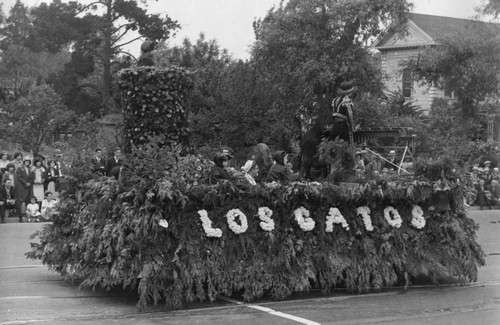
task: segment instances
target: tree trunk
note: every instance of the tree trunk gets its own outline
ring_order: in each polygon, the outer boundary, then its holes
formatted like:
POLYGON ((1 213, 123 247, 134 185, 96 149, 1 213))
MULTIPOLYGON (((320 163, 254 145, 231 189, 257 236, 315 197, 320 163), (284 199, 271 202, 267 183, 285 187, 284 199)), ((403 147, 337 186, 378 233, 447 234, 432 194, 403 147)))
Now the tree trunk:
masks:
POLYGON ((112 57, 111 49, 113 20, 112 9, 112 0, 108 0, 106 3, 107 8, 105 16, 106 20, 106 26, 104 29, 103 63, 103 76, 102 103, 103 115, 105 115, 109 112, 112 105, 110 105, 111 99, 111 55, 112 57))

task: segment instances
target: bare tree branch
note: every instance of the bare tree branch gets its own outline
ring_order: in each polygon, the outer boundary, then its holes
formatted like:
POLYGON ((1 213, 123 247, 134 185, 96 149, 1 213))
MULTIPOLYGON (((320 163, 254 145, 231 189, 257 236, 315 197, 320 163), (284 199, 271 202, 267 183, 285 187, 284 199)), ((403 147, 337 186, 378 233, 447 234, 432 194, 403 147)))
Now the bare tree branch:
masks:
POLYGON ((112 49, 115 49, 126 45, 136 41, 142 38, 142 36, 139 36, 125 43, 113 46, 112 49))
POLYGON ((95 5, 103 5, 105 4, 101 2, 103 1, 97 1, 93 2, 89 4, 82 7, 82 9, 76 12, 77 15, 87 10, 91 7, 95 5))

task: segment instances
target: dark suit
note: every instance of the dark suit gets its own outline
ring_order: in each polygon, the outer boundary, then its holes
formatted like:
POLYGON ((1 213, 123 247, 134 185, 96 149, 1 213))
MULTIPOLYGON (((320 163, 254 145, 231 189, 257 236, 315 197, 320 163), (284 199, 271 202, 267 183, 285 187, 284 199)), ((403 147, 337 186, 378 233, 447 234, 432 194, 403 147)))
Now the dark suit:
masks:
POLYGON ((33 171, 29 170, 27 171, 25 167, 23 166, 16 170, 15 175, 15 184, 16 202, 16 206, 17 212, 21 222, 23 213, 22 212, 22 203, 29 204, 32 196, 33 196, 33 184, 35 179, 35 175, 33 171))
POLYGON ((122 166, 123 163, 122 160, 116 157, 113 157, 107 161, 106 168, 106 175, 109 176, 113 176, 111 175, 110 174, 112 169, 117 166, 122 166))
POLYGON ((483 185, 482 187, 479 183, 474 185, 477 192, 476 197, 476 202, 480 207, 481 210, 484 206, 488 206, 491 210, 491 206, 494 202, 491 199, 491 188, 487 185, 483 185))
POLYGON ((0 188, 0 202, 4 202, 0 206, 0 218, 2 223, 4 222, 5 214, 6 209, 12 209, 16 207, 15 204, 9 203, 6 201, 15 199, 15 193, 14 188, 15 187, 11 186, 8 191, 6 187, 7 186, 3 185, 0 188))
POLYGON ((60 161, 55 161, 55 173, 57 177, 62 177, 63 175, 62 169, 64 168, 63 163, 60 161))
POLYGON ((92 168, 93 172, 96 173, 103 175, 105 175, 107 171, 107 164, 106 160, 102 157, 99 157, 95 156, 91 158, 92 168))

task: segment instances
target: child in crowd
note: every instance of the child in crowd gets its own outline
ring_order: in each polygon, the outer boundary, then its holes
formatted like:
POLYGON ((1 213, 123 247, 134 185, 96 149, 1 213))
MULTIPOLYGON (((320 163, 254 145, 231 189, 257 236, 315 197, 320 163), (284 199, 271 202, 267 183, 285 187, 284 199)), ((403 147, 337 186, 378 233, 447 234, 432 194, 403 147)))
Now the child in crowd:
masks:
POLYGON ((27 205, 26 209, 26 213, 27 221, 30 222, 35 222, 33 221, 39 222, 41 216, 40 207, 37 201, 36 197, 32 196, 31 199, 30 203, 27 205))
POLYGON ((54 215, 57 215, 58 213, 56 210, 56 206, 58 202, 58 200, 54 197, 52 192, 48 191, 45 194, 45 198, 42 202, 41 212, 43 220, 52 220, 54 215))

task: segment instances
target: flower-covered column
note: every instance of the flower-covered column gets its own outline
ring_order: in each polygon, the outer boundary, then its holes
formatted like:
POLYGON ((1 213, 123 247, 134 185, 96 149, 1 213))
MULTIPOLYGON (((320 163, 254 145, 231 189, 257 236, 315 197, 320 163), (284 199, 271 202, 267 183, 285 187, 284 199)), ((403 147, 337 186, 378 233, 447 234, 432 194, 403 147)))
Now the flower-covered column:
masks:
POLYGON ((130 151, 132 145, 139 146, 148 142, 148 138, 152 136, 159 136, 162 143, 169 144, 187 144, 189 131, 187 123, 187 117, 185 103, 187 92, 192 86, 192 81, 184 69, 176 67, 165 68, 149 67, 133 67, 121 70, 119 77, 119 87, 122 92, 123 102, 125 150, 130 151))

